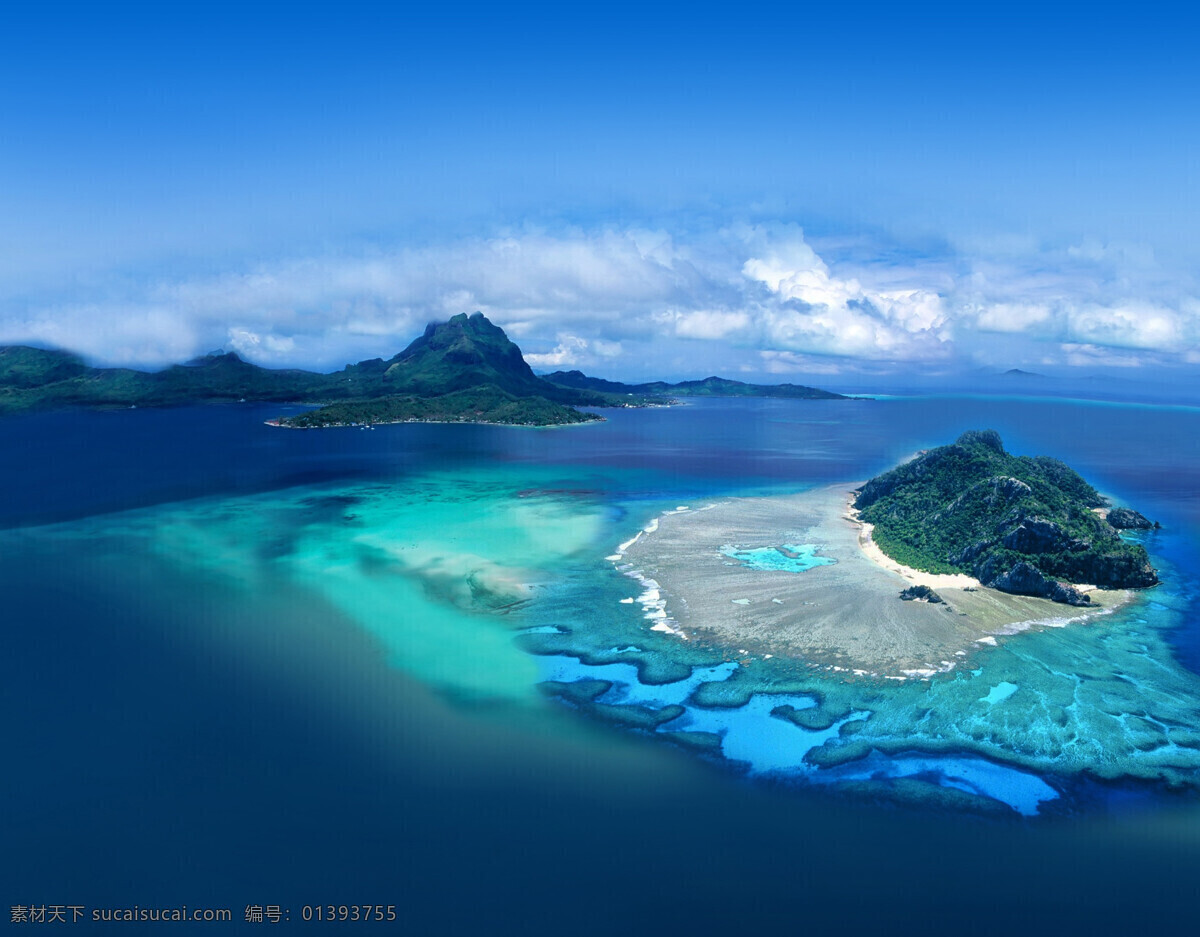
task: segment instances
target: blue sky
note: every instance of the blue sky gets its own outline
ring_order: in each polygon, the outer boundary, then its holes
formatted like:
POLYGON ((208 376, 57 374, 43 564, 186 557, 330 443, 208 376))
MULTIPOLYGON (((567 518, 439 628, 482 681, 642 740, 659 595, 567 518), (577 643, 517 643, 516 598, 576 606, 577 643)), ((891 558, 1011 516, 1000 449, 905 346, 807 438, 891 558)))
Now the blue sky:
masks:
POLYGON ((156 365, 226 346, 264 364, 326 367, 399 350, 430 320, 480 308, 512 334, 539 368, 575 367, 612 377, 689 377, 713 371, 788 379, 1012 367, 1159 375, 1200 365, 1200 121, 1194 21, 1176 7, 1076 5, 583 5, 202 4, 40 4, 0 13, 0 339, 69 346, 101 362, 156 365))

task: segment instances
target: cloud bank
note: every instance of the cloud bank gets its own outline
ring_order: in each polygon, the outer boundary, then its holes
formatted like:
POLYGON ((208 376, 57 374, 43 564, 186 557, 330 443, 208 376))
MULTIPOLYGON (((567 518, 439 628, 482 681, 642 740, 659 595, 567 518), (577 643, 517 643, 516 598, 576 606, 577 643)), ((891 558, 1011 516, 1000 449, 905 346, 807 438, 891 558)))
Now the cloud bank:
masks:
POLYGON ((1192 277, 1168 269, 1143 249, 1089 243, 1053 248, 1017 241, 952 245, 918 254, 867 238, 810 240, 798 226, 731 225, 685 236, 650 228, 529 230, 418 247, 280 260, 237 272, 107 286, 102 299, 74 297, 0 306, 0 343, 29 342, 71 348, 105 364, 161 365, 224 346, 264 365, 328 368, 401 350, 430 321, 479 309, 507 330, 537 369, 578 368, 616 377, 682 377, 714 372, 792 375, 1024 366, 1132 367, 1200 362, 1200 294, 1192 277))

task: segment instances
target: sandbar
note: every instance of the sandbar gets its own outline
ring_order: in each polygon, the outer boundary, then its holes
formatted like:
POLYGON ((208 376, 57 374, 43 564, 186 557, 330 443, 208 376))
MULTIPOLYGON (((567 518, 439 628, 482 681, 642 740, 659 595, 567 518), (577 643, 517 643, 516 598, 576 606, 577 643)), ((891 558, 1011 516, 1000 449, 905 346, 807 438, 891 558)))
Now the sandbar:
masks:
POLYGON ((732 499, 697 510, 668 512, 649 524, 635 540, 625 543, 612 560, 625 574, 656 584, 656 605, 672 625, 668 630, 690 640, 726 647, 747 658, 788 657, 860 677, 923 679, 961 665, 972 652, 1014 633, 1039 627, 1058 627, 1103 615, 1132 598, 1128 590, 1089 590, 1094 607, 1076 608, 1038 598, 1012 595, 982 586, 968 576, 934 575, 903 567, 882 553, 851 506, 855 484, 842 484, 786 496, 732 499), (808 543, 835 563, 798 571, 753 569, 722 552, 731 543, 743 551, 808 543), (942 604, 900 600, 899 592, 914 583, 928 584, 943 598, 942 604))

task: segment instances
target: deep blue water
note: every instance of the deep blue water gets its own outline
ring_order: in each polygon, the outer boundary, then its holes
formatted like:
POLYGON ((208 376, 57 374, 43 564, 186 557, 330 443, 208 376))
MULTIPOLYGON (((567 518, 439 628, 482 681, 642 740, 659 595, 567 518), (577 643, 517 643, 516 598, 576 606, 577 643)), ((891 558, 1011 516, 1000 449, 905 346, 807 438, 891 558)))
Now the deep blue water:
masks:
MULTIPOLYGON (((530 714, 484 703, 456 704, 391 665, 374 640, 333 607, 285 588, 254 597, 205 571, 147 555, 135 568, 81 540, 70 550, 13 534, 1 557, 5 618, 0 663, 6 748, 3 881, 11 904, 210 905, 241 909, 247 904, 397 904, 403 930, 425 934, 741 933, 753 927, 824 932, 1104 933, 1191 927, 1200 876, 1200 816, 1193 798, 1126 790, 1131 810, 1063 817, 1042 824, 989 820, 933 808, 897 807, 745 781, 671 747, 583 720, 566 708, 530 714)), ((545 432, 473 426, 407 426, 320 432, 279 431, 261 425, 281 409, 250 406, 38 415, 0 423, 0 527, 16 528, 174 502, 352 480, 404 486, 406 479, 465 466, 560 467, 564 485, 587 485, 598 500, 629 503, 868 478, 916 450, 950 441, 965 429, 995 427, 1013 452, 1059 456, 1103 490, 1165 524, 1153 547, 1178 572, 1184 591, 1200 579, 1200 411, 1040 402, 928 399, 849 402, 713 400, 678 408, 610 413, 606 424, 545 432)), ((1185 667, 1200 669, 1200 629, 1190 613, 1168 637, 1185 667)))

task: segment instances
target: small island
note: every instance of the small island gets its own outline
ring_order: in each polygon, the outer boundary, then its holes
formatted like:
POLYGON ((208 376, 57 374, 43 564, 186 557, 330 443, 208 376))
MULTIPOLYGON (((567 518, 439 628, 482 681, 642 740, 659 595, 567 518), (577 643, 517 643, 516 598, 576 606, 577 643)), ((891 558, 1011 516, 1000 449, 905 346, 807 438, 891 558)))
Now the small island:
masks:
POLYGON ((859 490, 854 505, 881 550, 898 563, 926 572, 970 575, 989 587, 1015 594, 1037 596, 1072 605, 1089 605, 1087 592, 1077 587, 1145 588, 1159 582, 1143 546, 1121 539, 1119 529, 1153 526, 1144 516, 1124 508, 1105 513, 1109 503, 1088 483, 1064 463, 1048 457, 1018 457, 1006 452, 999 434, 990 430, 963 433, 954 444, 933 449, 866 484, 859 490))
POLYGON ((791 496, 735 499, 660 516, 610 558, 619 571, 639 581, 650 627, 745 657, 786 656, 850 675, 895 679, 924 678, 956 668, 973 650, 1032 627, 1056 627, 1106 614, 1132 598, 1132 590, 1159 582, 1143 546, 1125 539, 1106 518, 1108 502, 1075 472, 1056 459, 1010 456, 994 431, 968 432, 951 445, 931 450, 861 486, 832 486, 791 496), (782 552, 821 558, 795 567, 744 561, 748 557, 782 552))

